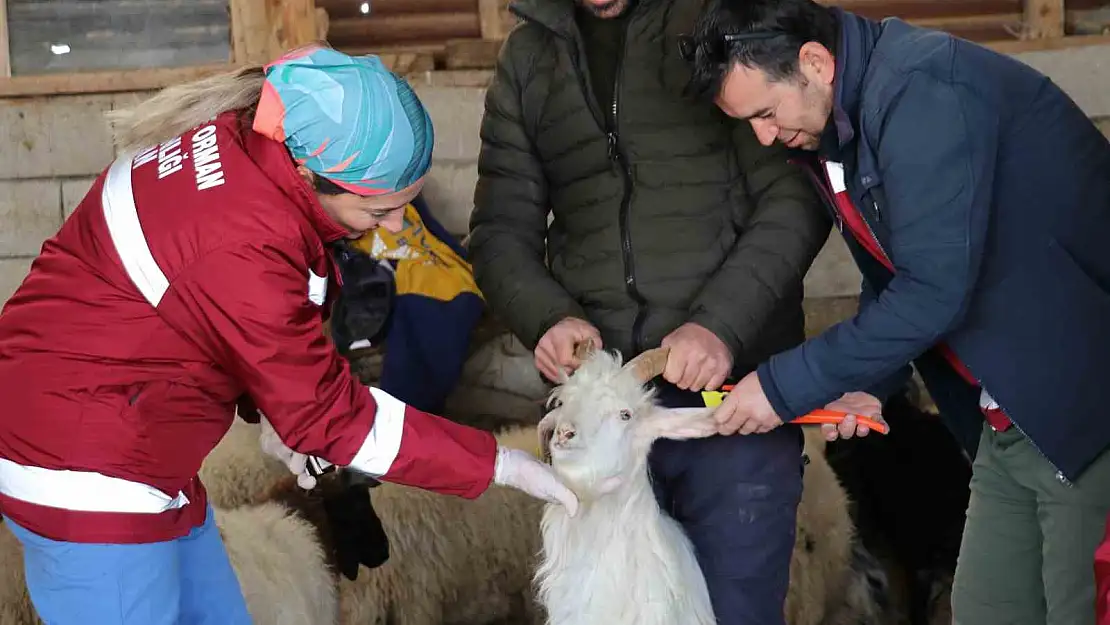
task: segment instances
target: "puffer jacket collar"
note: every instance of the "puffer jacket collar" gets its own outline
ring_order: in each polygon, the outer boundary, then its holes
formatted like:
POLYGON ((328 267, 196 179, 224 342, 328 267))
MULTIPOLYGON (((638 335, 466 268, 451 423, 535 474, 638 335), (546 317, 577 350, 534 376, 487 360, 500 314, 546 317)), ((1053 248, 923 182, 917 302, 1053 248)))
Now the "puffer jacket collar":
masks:
MULTIPOLYGON (((540 24, 560 36, 566 38, 576 37, 578 32, 575 20, 575 0, 515 0, 509 4, 509 10, 522 19, 540 24)), ((631 10, 635 11, 657 0, 639 0, 631 10)))
POLYGON ((822 140, 823 151, 839 152, 852 142, 858 134, 859 107, 863 81, 873 51, 882 32, 881 23, 866 19, 834 7, 833 11, 840 28, 840 36, 837 45, 833 110, 822 140))

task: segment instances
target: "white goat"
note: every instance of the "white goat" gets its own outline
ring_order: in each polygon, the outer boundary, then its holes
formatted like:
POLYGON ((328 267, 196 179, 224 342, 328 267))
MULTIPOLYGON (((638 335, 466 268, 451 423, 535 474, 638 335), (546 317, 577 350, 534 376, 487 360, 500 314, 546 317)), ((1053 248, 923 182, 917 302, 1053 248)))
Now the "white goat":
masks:
POLYGON ((547 505, 541 522, 542 562, 536 573, 539 600, 546 610, 551 625, 676 625, 712 625, 716 622, 703 576, 692 545, 680 525, 659 508, 650 485, 646 463, 651 443, 660 438, 696 438, 716 433, 709 409, 665 409, 655 405, 653 391, 645 389, 643 384, 663 371, 668 351, 661 349, 645 352, 622 367, 620 357, 600 350, 589 355, 575 374, 552 392, 551 400, 554 407, 540 423, 541 448, 548 452, 554 469, 579 496, 579 514, 570 519, 562 506, 547 505))

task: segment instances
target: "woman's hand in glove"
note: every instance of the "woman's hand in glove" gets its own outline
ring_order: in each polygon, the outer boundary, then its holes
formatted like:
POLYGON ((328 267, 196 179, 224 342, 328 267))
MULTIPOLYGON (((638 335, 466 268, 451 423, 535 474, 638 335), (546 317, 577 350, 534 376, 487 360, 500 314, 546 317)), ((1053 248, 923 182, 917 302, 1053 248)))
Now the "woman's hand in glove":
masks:
POLYGON ((495 468, 494 482, 499 485, 514 487, 534 497, 563 505, 571 517, 577 513, 578 500, 575 494, 561 482, 548 465, 541 462, 532 455, 522 450, 499 446, 495 468))
POLYGON ((297 485, 304 489, 312 489, 316 484, 316 478, 309 473, 307 468, 308 456, 294 451, 285 445, 263 414, 260 419, 261 431, 259 439, 260 445, 264 452, 285 464, 291 472, 297 476, 297 485))

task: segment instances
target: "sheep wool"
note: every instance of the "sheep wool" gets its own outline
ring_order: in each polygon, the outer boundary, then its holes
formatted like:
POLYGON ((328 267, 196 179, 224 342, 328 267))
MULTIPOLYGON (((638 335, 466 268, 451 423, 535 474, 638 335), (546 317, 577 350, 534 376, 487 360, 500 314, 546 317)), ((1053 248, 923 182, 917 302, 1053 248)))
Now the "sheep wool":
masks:
POLYGON ((259 441, 260 426, 235 418, 226 434, 204 460, 199 471, 199 476, 206 489, 210 503, 215 507, 225 509, 235 508, 253 502, 276 481, 290 473, 284 464, 262 452, 259 441))
MULTIPOLYGON (((228 510, 217 510, 217 522, 256 625, 361 625, 367 623, 388 623, 396 625, 540 625, 543 621, 533 598, 530 580, 539 548, 539 524, 543 502, 514 489, 494 486, 473 502, 385 482, 371 490, 373 504, 389 536, 391 557, 381 568, 361 568, 354 582, 338 575, 336 547, 323 503, 342 486, 334 473, 321 478, 314 490, 302 490, 288 473, 275 480, 253 503, 228 510)), ((502 443, 527 450, 536 440, 535 428, 508 430, 497 437, 502 443)))
POLYGON ((23 550, 17 538, 10 530, 7 522, 0 522, 0 625, 42 625, 31 603, 24 575, 23 550))
MULTIPOLYGON (((399 625, 489 625, 500 623, 519 625, 540 625, 544 620, 532 594, 531 575, 538 563, 540 547, 539 524, 544 502, 512 488, 494 486, 472 501, 385 482, 371 491, 375 508, 390 538, 391 558, 383 566, 373 569, 361 569, 357 580, 340 579, 341 624, 388 623, 399 625)), ((511 428, 496 435, 502 445, 528 450, 535 447, 536 427, 511 428)))
POLYGON ((330 570, 317 530, 309 521, 277 502, 264 503, 227 510, 216 510, 216 522, 246 600, 248 609, 256 625, 314 625, 336 623, 338 616, 338 601, 334 576, 330 570))
POLYGON ((791 590, 788 594, 785 606, 787 621, 792 625, 820 625, 829 606, 838 601, 842 601, 851 561, 851 546, 855 533, 848 512, 848 500, 845 492, 825 458, 825 441, 819 428, 806 428, 804 452, 808 458, 803 477, 803 495, 798 507, 795 543, 791 563, 791 590))

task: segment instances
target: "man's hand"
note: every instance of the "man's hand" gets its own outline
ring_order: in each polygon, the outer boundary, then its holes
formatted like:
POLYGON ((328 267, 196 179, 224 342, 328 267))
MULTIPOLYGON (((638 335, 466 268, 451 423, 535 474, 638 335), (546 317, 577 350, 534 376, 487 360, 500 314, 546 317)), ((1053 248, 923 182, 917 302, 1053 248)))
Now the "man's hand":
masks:
POLYGON ((752 372, 745 376, 726 397, 713 414, 718 426, 718 432, 723 435, 761 433, 769 432, 783 423, 770 404, 765 395, 756 373, 752 372))
POLYGON ((581 364, 574 356, 575 346, 579 343, 592 339, 596 348, 601 349, 603 345, 599 331, 591 323, 578 318, 568 317, 561 320, 549 329, 541 338, 535 350, 535 364, 538 370, 552 382, 560 383, 581 364))
POLYGON ((316 478, 309 473, 307 468, 308 456, 294 451, 285 445, 264 415, 260 417, 261 431, 259 440, 262 451, 284 463, 293 474, 297 475, 297 483, 301 488, 310 489, 316 485, 316 478))
POLYGON ((850 415, 838 425, 824 424, 820 427, 827 441, 833 441, 838 438, 850 438, 854 436, 867 436, 871 429, 867 425, 857 424, 856 416, 863 416, 873 418, 882 421, 881 411, 882 405, 880 401, 872 395, 861 392, 849 392, 826 406, 827 409, 846 412, 850 415))
POLYGON ((685 323, 661 340, 661 346, 670 348, 667 364, 663 375, 664 379, 682 389, 694 391, 715 390, 725 381, 733 365, 733 357, 726 345, 712 332, 695 323, 685 323))
POLYGON ((532 455, 522 450, 499 446, 496 460, 494 482, 499 485, 513 487, 539 499, 564 506, 569 516, 575 516, 579 503, 575 494, 560 481, 549 466, 541 462, 532 455))

